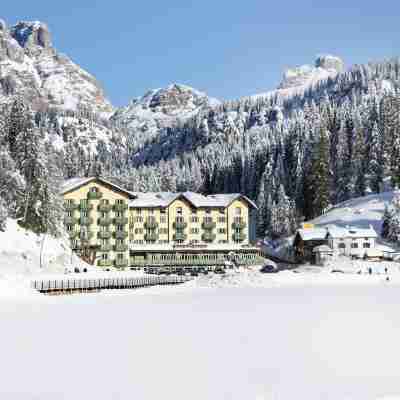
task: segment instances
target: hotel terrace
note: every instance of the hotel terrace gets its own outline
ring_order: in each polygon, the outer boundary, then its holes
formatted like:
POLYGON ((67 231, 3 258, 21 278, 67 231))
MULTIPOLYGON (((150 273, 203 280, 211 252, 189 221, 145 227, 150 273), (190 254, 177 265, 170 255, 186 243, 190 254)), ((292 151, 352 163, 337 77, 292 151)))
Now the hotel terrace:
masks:
POLYGON ((101 267, 110 268, 177 267, 204 267, 211 268, 226 265, 228 260, 234 260, 241 265, 260 264, 262 260, 258 249, 252 245, 255 239, 255 221, 256 205, 245 196, 238 194, 220 194, 205 196, 194 192, 176 193, 142 193, 130 192, 99 177, 76 178, 66 181, 62 189, 66 212, 65 225, 71 241, 71 248, 88 261, 101 267))

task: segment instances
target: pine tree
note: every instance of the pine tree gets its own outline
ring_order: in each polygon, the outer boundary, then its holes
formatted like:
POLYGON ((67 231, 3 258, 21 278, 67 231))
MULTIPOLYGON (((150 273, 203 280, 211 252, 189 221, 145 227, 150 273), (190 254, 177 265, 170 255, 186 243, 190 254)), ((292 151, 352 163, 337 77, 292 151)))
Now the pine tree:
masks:
POLYGON ((382 220, 381 237, 385 239, 389 237, 390 227, 392 223, 393 216, 393 212, 392 208, 387 205, 386 204, 382 220))
POLYGON ((6 228, 6 224, 8 216, 8 211, 6 203, 4 199, 0 197, 0 231, 4 232, 6 228))
POLYGON ((368 166, 367 164, 369 186, 370 190, 374 193, 380 193, 382 185, 383 179, 383 168, 381 154, 381 148, 378 127, 376 121, 373 125, 370 135, 369 142, 369 149, 368 166))

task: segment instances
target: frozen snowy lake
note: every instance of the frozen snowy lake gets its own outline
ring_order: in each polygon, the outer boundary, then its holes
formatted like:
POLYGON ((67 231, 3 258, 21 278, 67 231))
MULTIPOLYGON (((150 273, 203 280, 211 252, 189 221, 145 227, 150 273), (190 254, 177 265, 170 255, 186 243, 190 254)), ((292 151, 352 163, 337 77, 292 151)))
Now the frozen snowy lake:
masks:
POLYGON ((190 287, 147 289, 133 292, 113 293, 59 297, 31 296, 16 298, 0 298, 0 313, 2 324, 0 339, 0 398, 32 400, 85 399, 172 399, 179 400, 230 399, 234 400, 295 399, 377 399, 400 394, 400 372, 398 366, 400 358, 400 285, 374 277, 367 284, 368 277, 349 278, 332 274, 333 284, 318 284, 318 274, 302 282, 301 274, 292 274, 288 280, 277 275, 261 279, 275 281, 270 287, 257 287, 248 283, 237 287, 190 287), (316 279, 313 285, 309 279, 316 279))

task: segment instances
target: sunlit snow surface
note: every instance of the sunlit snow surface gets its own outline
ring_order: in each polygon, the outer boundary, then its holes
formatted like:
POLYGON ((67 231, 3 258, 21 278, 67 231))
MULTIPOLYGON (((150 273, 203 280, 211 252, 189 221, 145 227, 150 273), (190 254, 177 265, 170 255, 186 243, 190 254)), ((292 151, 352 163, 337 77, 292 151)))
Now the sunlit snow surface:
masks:
POLYGON ((231 272, 226 276, 203 276, 182 286, 144 289, 135 291, 111 291, 95 294, 54 297, 36 295, 0 299, 0 312, 2 327, 0 333, 1 375, 0 399, 177 399, 238 399, 394 399, 400 392, 400 373, 398 368, 400 327, 400 275, 396 264, 392 264, 389 283, 382 270, 377 269, 377 274, 333 274, 317 268, 297 273, 286 271, 275 274, 261 274, 255 270, 242 270, 238 273, 231 272))

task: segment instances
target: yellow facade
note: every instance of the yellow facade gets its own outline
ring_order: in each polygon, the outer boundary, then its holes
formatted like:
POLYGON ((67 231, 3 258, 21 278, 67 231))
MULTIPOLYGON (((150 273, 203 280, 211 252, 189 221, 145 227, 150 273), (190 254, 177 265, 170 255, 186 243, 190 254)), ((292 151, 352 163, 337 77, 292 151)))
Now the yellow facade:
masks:
POLYGON ((66 225, 71 238, 73 248, 79 250, 83 245, 96 248, 96 264, 106 267, 115 266, 124 267, 129 266, 132 257, 129 248, 145 250, 147 246, 162 245, 169 245, 178 247, 187 246, 195 246, 202 247, 221 245, 227 246, 234 245, 248 246, 250 239, 250 202, 238 197, 224 207, 218 206, 196 206, 184 194, 178 195, 171 201, 163 206, 148 204, 144 207, 138 207, 134 205, 135 195, 105 182, 101 179, 91 179, 77 187, 73 187, 63 192, 67 212, 66 225))

